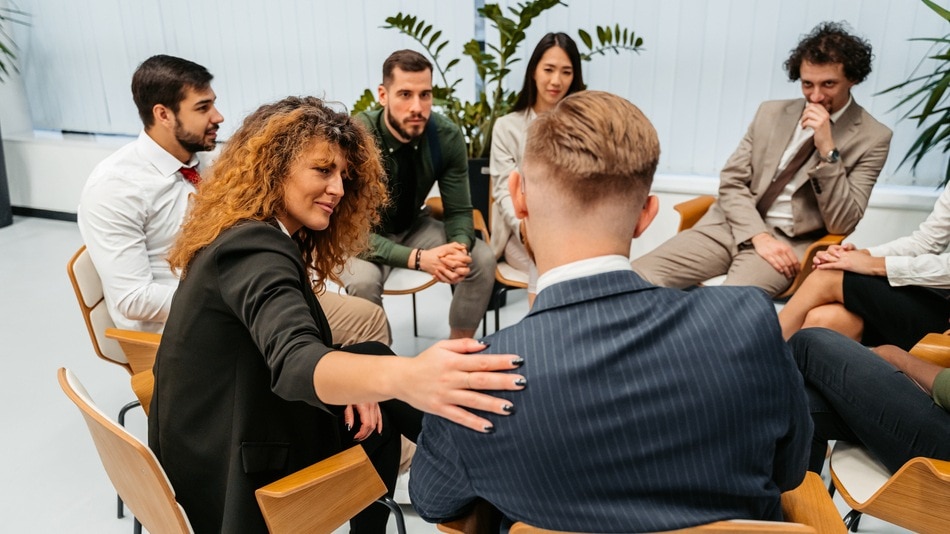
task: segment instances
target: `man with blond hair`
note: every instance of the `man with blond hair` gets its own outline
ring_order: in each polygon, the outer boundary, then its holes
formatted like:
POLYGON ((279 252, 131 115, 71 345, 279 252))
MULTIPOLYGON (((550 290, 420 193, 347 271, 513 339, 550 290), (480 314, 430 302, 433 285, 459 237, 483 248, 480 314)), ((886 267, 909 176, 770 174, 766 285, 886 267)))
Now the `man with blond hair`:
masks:
POLYGON ((608 93, 585 91, 566 97, 552 111, 536 118, 528 133, 522 169, 511 174, 510 190, 516 214, 525 221, 528 242, 540 275, 536 302, 524 320, 487 338, 492 353, 517 353, 525 360, 521 371, 529 387, 517 393, 500 392, 518 411, 506 418, 492 416, 494 433, 477 435, 439 417, 426 416, 412 470, 409 495, 416 510, 428 521, 443 521, 465 515, 479 497, 499 509, 507 523, 519 521, 547 529, 578 532, 635 532, 671 530, 726 519, 781 520, 780 494, 803 481, 812 429, 801 377, 782 338, 771 302, 762 290, 746 287, 703 288, 689 292, 650 285, 631 270, 628 258, 631 238, 641 235, 656 214, 658 202, 649 192, 659 155, 658 136, 648 119, 632 103, 608 93))

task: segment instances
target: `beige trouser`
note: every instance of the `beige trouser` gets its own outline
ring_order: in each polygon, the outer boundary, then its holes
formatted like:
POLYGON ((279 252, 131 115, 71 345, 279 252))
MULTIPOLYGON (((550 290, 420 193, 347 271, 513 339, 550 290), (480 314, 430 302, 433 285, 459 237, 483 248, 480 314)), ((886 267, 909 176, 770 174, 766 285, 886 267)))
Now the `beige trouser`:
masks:
MULTIPOLYGON (((760 287, 773 296, 783 292, 792 282, 777 271, 752 248, 739 249, 725 225, 709 225, 686 230, 675 235, 649 253, 631 262, 634 271, 649 282, 658 286, 683 288, 693 286, 720 275, 727 275, 722 285, 744 285, 760 287)), ((802 253, 796 244, 785 239, 800 257, 802 253)))
POLYGON ((345 346, 368 341, 377 341, 389 346, 392 342, 387 318, 382 307, 362 298, 339 294, 329 289, 322 294, 318 294, 317 298, 328 320, 332 333, 333 343, 345 346))

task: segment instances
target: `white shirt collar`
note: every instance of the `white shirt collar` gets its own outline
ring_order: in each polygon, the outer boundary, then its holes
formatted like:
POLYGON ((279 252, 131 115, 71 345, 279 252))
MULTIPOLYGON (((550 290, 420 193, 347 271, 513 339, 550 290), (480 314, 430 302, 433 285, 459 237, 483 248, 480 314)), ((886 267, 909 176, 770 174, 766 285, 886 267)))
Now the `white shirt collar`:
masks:
POLYGON ((615 271, 631 271, 630 258, 620 255, 606 255, 577 261, 559 266, 549 270, 540 276, 537 283, 537 292, 539 293, 544 289, 558 283, 574 279, 615 271))
POLYGON ((840 109, 834 113, 830 115, 830 120, 834 123, 843 115, 845 111, 849 108, 853 101, 853 97, 849 94, 849 99, 845 106, 840 109))
POLYGON ((279 219, 280 218, 275 218, 282 232, 286 234, 288 237, 292 237, 288 230, 279 219))
POLYGON ((164 177, 169 177, 178 172, 182 166, 193 167, 200 162, 194 153, 186 165, 181 163, 176 157, 172 155, 163 148, 143 130, 140 133, 138 139, 140 146, 141 155, 159 171, 164 177))

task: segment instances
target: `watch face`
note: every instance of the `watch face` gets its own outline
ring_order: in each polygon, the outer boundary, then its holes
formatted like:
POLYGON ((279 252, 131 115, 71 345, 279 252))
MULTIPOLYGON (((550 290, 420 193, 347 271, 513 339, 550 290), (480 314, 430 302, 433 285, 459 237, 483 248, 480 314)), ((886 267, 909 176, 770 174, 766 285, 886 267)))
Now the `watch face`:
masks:
POLYGON ((832 149, 834 150, 830 151, 826 159, 827 163, 834 163, 838 161, 840 156, 838 150, 836 149, 832 149))

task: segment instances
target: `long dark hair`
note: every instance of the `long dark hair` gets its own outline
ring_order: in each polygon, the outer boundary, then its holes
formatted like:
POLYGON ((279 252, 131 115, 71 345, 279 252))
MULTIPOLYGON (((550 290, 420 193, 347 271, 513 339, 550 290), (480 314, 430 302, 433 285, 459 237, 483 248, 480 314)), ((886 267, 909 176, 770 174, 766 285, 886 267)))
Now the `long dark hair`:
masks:
POLYGON ((534 79, 534 74, 542 57, 547 50, 555 46, 564 50, 571 61, 573 72, 573 80, 565 96, 572 94, 585 88, 582 75, 580 55, 576 44, 570 36, 563 32, 551 33, 544 35, 535 48, 527 66, 523 86, 511 111, 522 111, 534 106, 537 100, 537 86, 534 79))

